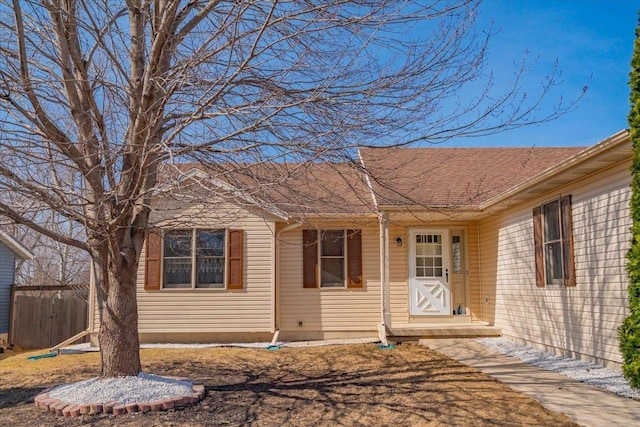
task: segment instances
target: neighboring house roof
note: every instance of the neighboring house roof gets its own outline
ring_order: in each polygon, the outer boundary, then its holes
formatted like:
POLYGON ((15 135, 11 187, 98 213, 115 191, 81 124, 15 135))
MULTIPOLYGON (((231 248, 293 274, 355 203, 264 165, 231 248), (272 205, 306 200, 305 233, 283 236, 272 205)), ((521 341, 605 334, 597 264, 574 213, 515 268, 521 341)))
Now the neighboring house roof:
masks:
POLYGON ((17 255, 21 258, 25 260, 29 260, 34 257, 32 253, 21 244, 12 237, 0 229, 0 242, 3 243, 17 255))
POLYGON ((477 208, 484 202, 517 185, 582 151, 585 147, 539 148, 430 148, 361 148, 360 155, 370 178, 372 190, 377 200, 378 207, 422 207, 477 208))

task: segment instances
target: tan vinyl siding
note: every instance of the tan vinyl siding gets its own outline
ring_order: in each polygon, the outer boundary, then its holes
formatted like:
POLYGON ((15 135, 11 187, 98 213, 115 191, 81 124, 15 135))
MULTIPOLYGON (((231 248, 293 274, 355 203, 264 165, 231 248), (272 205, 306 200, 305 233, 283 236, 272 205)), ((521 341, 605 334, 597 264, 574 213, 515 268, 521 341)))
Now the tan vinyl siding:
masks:
POLYGON ((492 322, 495 314, 495 325, 501 327, 504 335, 564 354, 611 365, 621 362, 617 341, 617 328, 626 314, 627 300, 626 254, 630 238, 629 200, 630 196, 628 164, 623 164, 503 213, 480 222, 483 297, 489 298, 490 304, 484 306, 483 319, 492 322), (572 209, 575 263, 577 286, 573 288, 554 286, 536 287, 535 282, 532 207, 569 193, 572 197, 572 209))
POLYGON ((466 223, 467 229, 466 237, 467 243, 467 267, 468 271, 467 278, 467 284, 469 291, 469 304, 471 319, 474 321, 481 320, 482 316, 481 284, 480 279, 480 260, 478 246, 478 225, 476 221, 466 223))
POLYGON ((308 333, 311 338, 313 332, 321 331, 325 333, 365 331, 369 334, 375 334, 376 326, 381 321, 380 306, 379 230, 377 222, 368 222, 364 224, 342 223, 335 222, 327 225, 320 225, 319 229, 362 229, 362 261, 363 287, 354 289, 340 288, 303 288, 302 231, 305 227, 281 233, 279 240, 280 251, 278 296, 279 302, 279 328, 284 334, 288 332, 302 338, 308 333), (302 327, 298 326, 298 322, 302 322, 302 327))
POLYGON ((405 324, 409 323, 409 304, 408 271, 408 251, 409 253, 408 229, 404 226, 391 224, 389 228, 389 288, 390 300, 391 326, 395 324, 405 324), (402 247, 398 247, 394 244, 397 237, 401 237, 404 243, 402 247))
MULTIPOLYGON (((273 288, 275 280, 273 264, 275 249, 274 229, 276 220, 257 208, 242 208, 227 204, 190 204, 173 201, 164 204, 164 212, 155 212, 153 219, 174 228, 202 227, 213 228, 242 229, 244 234, 243 290, 209 289, 165 289, 158 291, 144 291, 145 249, 142 253, 138 275, 137 290, 139 322, 139 333, 143 336, 171 336, 173 341, 182 334, 198 334, 205 339, 209 335, 214 342, 217 333, 236 333, 239 338, 244 333, 273 332, 273 288), (180 212, 180 218, 176 221, 176 212, 180 212)), ((96 309, 96 333, 99 328, 98 314, 96 309)), ((231 340, 235 335, 227 335, 231 340)))

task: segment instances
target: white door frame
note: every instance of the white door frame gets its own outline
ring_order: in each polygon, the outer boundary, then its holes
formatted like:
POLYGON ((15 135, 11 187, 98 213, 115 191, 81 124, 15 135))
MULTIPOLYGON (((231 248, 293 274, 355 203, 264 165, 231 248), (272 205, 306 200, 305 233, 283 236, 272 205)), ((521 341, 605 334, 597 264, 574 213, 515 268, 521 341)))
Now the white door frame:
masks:
POLYGON ((409 231, 409 249, 408 254, 409 260, 408 264, 409 312, 410 316, 439 316, 452 315, 450 283, 449 284, 450 260, 450 232, 448 228, 411 228, 409 231), (423 234, 429 235, 432 234, 441 235, 442 239, 442 252, 441 257, 442 261, 441 272, 441 276, 417 276, 416 255, 416 236, 423 234))

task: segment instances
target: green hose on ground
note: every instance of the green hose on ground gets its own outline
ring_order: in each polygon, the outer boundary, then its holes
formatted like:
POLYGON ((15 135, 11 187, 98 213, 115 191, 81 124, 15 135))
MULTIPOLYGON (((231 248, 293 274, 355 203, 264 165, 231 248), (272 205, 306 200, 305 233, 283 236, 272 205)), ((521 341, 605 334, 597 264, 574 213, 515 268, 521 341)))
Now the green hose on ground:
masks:
POLYGON ((48 358, 55 357, 59 354, 56 352, 50 352, 45 354, 30 356, 26 358, 29 360, 37 360, 45 358, 48 358))

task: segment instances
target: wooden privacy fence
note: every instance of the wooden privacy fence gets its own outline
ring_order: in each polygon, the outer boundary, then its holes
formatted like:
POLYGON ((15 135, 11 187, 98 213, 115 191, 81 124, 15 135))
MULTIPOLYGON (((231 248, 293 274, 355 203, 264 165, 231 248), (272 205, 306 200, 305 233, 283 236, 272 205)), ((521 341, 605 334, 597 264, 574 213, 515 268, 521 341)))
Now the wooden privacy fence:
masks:
POLYGON ((11 296, 10 342, 22 348, 42 348, 51 347, 79 333, 87 328, 88 291, 88 286, 13 286, 11 296))

